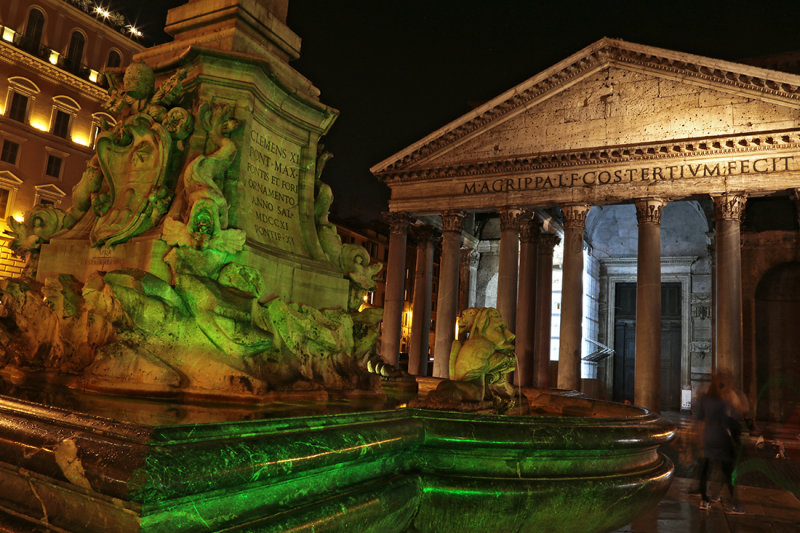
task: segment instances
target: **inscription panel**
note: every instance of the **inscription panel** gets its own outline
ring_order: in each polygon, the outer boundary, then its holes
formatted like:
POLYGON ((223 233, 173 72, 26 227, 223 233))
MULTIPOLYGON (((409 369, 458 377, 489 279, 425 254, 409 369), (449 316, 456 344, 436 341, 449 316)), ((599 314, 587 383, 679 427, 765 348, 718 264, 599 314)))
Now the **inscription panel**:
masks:
POLYGON ((302 146, 279 135, 253 119, 243 145, 240 173, 239 221, 250 239, 262 244, 300 255, 307 255, 301 234, 301 222, 299 214, 302 146))
POLYGON ((467 194, 478 194, 575 187, 589 187, 619 184, 623 185, 635 182, 644 182, 675 181, 696 178, 700 179, 751 174, 756 175, 794 170, 798 167, 794 155, 785 156, 710 162, 691 163, 668 165, 651 165, 639 167, 596 169, 581 171, 540 173, 512 178, 498 178, 465 182, 460 193, 467 194))
POLYGON ((556 205, 571 203, 586 203, 592 205, 614 204, 638 198, 659 197, 669 200, 678 200, 700 195, 742 191, 757 195, 800 187, 800 152, 794 151, 769 152, 757 155, 724 158, 666 158, 662 160, 642 160, 601 165, 578 165, 545 170, 517 171, 481 176, 458 176, 400 181, 391 184, 392 194, 389 204, 392 211, 433 212, 451 209, 495 209, 509 206, 556 205))

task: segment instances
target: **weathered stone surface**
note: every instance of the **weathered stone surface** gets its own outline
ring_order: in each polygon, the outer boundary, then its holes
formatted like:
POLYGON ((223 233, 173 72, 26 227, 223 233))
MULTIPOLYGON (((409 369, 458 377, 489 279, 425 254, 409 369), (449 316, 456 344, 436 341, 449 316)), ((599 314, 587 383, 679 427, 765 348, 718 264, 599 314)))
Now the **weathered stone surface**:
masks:
POLYGON ((674 426, 640 409, 537 391, 532 407, 543 416, 507 417, 403 408, 353 411, 341 402, 282 406, 283 417, 268 408, 210 409, 199 406, 151 402, 127 403, 124 398, 106 399, 90 408, 72 399, 71 411, 0 397, 0 503, 35 525, 42 524, 45 508, 49 525, 72 531, 186 531, 254 528, 267 530, 314 529, 321 523, 334 531, 399 532, 412 527, 421 532, 460 531, 609 531, 630 522, 637 514, 656 503, 670 485, 673 464, 657 450, 674 436, 674 426), (305 416, 286 417, 287 409, 305 416))
POLYGON ((768 193, 792 188, 800 172, 799 139, 800 108, 794 87, 800 85, 798 76, 604 38, 451 123, 372 168, 374 174, 391 181, 390 209, 425 214, 437 209, 490 209, 582 203, 600 205, 624 202, 641 197, 661 197, 672 201, 702 194, 744 190, 768 193))
POLYGON ((467 308, 458 317, 459 330, 470 334, 464 342, 457 339, 453 341, 449 361, 449 378, 441 382, 438 387, 425 398, 411 402, 413 406, 462 410, 489 409, 505 412, 514 407, 522 397, 520 392, 509 383, 506 376, 515 370, 514 335, 497 309, 491 308, 467 308))
MULTIPOLYGON (((249 38, 291 34, 260 3, 226 3, 227 14, 217 13, 198 24, 219 23, 221 50, 197 48, 160 63, 158 72, 140 61, 127 68, 123 80, 111 79, 107 109, 118 120, 98 136, 98 150, 75 190, 75 204, 69 212, 45 208, 16 227, 15 247, 28 250, 39 281, 12 282, 2 294, 5 317, 0 324, 3 337, 17 338, 0 352, 2 363, 28 370, 81 373, 80 385, 88 388, 128 393, 228 397, 262 397, 271 390, 370 388, 374 380, 367 370, 367 360, 374 360, 380 312, 357 313, 365 292, 373 289, 381 264, 372 264, 365 248, 341 242, 327 217, 333 195, 321 179, 322 167, 330 156, 318 146, 318 140, 330 127, 338 112, 322 104, 306 80, 283 63, 287 49, 256 47, 270 58, 237 53, 249 38), (239 26, 245 7, 267 25, 254 32, 239 26)), ((182 17, 194 12, 195 5, 177 10, 175 28, 188 44, 202 40, 182 17)), ((177 46, 178 42, 142 54, 149 59, 177 46)))

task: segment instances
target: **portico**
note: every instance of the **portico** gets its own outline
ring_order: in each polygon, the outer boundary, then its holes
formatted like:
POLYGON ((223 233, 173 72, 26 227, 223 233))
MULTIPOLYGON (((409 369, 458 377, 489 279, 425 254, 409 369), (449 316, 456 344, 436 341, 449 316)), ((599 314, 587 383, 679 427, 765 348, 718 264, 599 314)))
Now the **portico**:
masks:
MULTIPOLYGON (((616 231, 633 254, 620 256, 635 263, 635 270, 626 270, 635 286, 635 344, 634 403, 659 410, 664 368, 661 357, 662 335, 663 283, 674 283, 664 266, 676 262, 663 248, 680 249, 681 242, 662 242, 662 214, 695 208, 704 222, 670 221, 669 228, 691 226, 704 243, 710 228, 714 247, 713 283, 706 284, 697 265, 711 258, 708 245, 680 255, 692 256, 675 292, 680 298, 673 317, 677 327, 679 387, 694 386, 692 375, 707 375, 715 368, 729 372, 750 395, 755 384, 742 378, 755 363, 743 355, 741 221, 747 198, 789 195, 800 186, 800 80, 799 76, 604 38, 460 118, 373 167, 372 172, 391 187, 390 211, 412 218, 440 215, 447 247, 443 242, 434 357, 434 375, 445 376, 457 304, 460 227, 452 218, 471 213, 498 213, 501 222, 497 306, 510 325, 516 323, 521 374, 517 383, 573 389, 581 388, 581 360, 587 356, 583 334, 585 257, 587 253, 587 218, 602 217, 618 206, 635 205, 636 236, 616 231), (547 247, 557 237, 564 241, 557 382, 548 380, 549 338, 547 247), (714 331, 702 327, 707 317, 694 314, 699 302, 713 302, 714 331), (547 213, 556 214, 559 224, 540 224, 547 213)), ((615 347, 614 303, 606 290, 600 319, 604 344, 615 347)), ((607 281, 619 261, 601 257, 601 277, 607 281)), ((618 348, 608 365, 622 365, 618 348)), ((404 268, 388 262, 387 295, 393 268, 404 268)), ((387 299, 386 320, 396 316, 387 299)), ((395 327, 384 321, 384 334, 395 327)))

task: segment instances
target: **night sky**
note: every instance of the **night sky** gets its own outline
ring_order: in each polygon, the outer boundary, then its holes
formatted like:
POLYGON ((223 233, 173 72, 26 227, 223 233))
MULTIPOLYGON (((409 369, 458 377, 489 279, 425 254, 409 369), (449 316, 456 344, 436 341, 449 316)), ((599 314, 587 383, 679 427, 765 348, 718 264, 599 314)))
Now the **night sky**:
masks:
MULTIPOLYGON (((375 222, 386 205, 389 190, 370 175, 368 168, 495 96, 605 36, 643 44, 729 60, 800 49, 800 1, 779 2, 729 1, 662 2, 641 0, 634 2, 591 2, 549 1, 387 0, 290 0, 288 25, 303 39, 300 59, 291 64, 321 90, 322 101, 342 112, 324 143, 334 156, 323 173, 323 180, 332 185, 335 196, 333 214, 335 219, 355 219, 363 223, 375 222)), ((180 1, 115 0, 110 5, 122 10, 155 42, 166 38, 160 31, 167 8, 184 3, 180 1)))

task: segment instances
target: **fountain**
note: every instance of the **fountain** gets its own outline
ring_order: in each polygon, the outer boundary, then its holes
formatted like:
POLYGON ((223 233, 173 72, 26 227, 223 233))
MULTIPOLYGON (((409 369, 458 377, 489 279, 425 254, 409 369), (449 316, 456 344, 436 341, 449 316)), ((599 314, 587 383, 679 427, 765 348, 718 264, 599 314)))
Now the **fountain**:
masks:
MULTIPOLYGON (((5 380, 0 391, 0 522, 9 528, 51 527, 74 531, 342 530, 389 531, 508 530, 605 531, 623 525, 659 499, 668 487, 673 466, 657 449, 674 435, 674 426, 643 410, 545 391, 530 391, 519 415, 486 414, 484 407, 512 408, 515 396, 501 376, 512 370, 505 338, 478 347, 476 332, 454 357, 451 373, 461 379, 442 383, 408 407, 397 407, 381 389, 407 389, 414 379, 385 366, 374 351, 382 312, 358 307, 380 269, 363 248, 342 243, 328 217, 332 191, 320 178, 328 155, 319 143, 338 113, 319 101, 319 92, 287 63, 299 54, 299 39, 285 26, 285 0, 193 1, 170 11, 166 26, 176 41, 142 52, 120 77, 110 76, 109 113, 117 119, 98 136, 96 153, 73 192, 72 209, 38 208, 14 226, 16 249, 29 256, 30 277, 5 281, 0 288, 0 364, 5 380), (442 410, 430 402, 478 406, 471 411, 442 410)), ((471 309, 471 325, 483 319, 497 326, 499 315, 471 309)))

